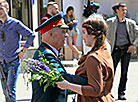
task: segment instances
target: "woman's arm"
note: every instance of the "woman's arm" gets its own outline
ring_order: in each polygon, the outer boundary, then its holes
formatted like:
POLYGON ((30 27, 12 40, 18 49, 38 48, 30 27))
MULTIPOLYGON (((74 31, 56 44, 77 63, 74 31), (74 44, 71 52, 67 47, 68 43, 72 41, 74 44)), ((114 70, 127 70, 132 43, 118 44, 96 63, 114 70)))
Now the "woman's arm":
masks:
POLYGON ((96 58, 92 57, 89 57, 86 62, 85 64, 87 76, 88 78, 88 84, 84 85, 71 83, 65 80, 61 82, 57 82, 57 86, 62 89, 69 89, 81 95, 86 96, 99 96, 101 93, 103 89, 103 84, 102 73, 101 66, 99 62, 96 58))
POLYGON ((56 82, 56 83, 58 87, 59 88, 65 90, 63 89, 68 89, 72 90, 72 91, 77 93, 81 95, 82 95, 81 86, 81 85, 74 84, 69 82, 65 80, 61 82, 56 82))
POLYGON ((88 85, 83 85, 81 89, 82 89, 83 96, 91 96, 96 97, 100 95, 103 90, 103 81, 102 68, 101 61, 100 63, 97 56, 97 58, 93 56, 88 56, 88 57, 85 62, 86 73, 87 75, 88 81, 88 85))
POLYGON ((88 79, 84 77, 79 76, 67 73, 62 73, 63 78, 69 82, 72 83, 80 85, 88 85, 88 79))

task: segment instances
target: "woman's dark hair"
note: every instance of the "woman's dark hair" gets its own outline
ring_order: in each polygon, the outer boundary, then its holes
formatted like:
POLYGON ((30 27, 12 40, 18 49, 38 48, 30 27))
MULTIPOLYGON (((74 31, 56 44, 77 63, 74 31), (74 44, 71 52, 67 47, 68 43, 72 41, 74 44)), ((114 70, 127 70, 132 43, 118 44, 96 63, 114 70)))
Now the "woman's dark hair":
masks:
POLYGON ((86 28, 88 35, 94 35, 95 36, 95 40, 96 40, 93 48, 85 55, 84 55, 81 57, 79 63, 78 61, 79 66, 82 62, 84 62, 87 56, 90 52, 98 50, 101 46, 103 46, 108 30, 108 27, 105 21, 102 17, 102 16, 94 14, 95 15, 90 16, 87 20, 83 22, 82 27, 85 28, 86 28))
POLYGON ((74 10, 73 6, 69 6, 66 11, 66 17, 69 22, 71 16, 72 20, 75 20, 75 15, 74 14, 72 15, 68 15, 68 12, 71 10, 75 11, 74 10))
POLYGON ((74 10, 73 6, 69 6, 66 11, 66 15, 70 10, 73 10, 74 12, 74 10))

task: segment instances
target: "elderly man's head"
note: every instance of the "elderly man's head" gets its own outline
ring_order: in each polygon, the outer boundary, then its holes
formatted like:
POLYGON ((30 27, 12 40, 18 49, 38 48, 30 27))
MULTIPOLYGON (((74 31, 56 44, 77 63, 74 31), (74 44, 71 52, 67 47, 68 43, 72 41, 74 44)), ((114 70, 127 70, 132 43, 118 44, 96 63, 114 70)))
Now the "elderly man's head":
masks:
POLYGON ((58 49, 64 46, 65 40, 65 39, 68 35, 66 33, 66 29, 69 28, 65 23, 63 19, 63 13, 61 12, 52 17, 47 20, 38 27, 35 31, 40 31, 42 35, 42 42, 45 42, 51 45, 57 49, 58 49))
POLYGON ((66 29, 58 28, 59 27, 55 28, 54 28, 50 30, 42 35, 42 42, 45 42, 51 45, 57 49, 62 48, 64 46, 65 42, 65 38, 68 36, 66 32, 66 29))

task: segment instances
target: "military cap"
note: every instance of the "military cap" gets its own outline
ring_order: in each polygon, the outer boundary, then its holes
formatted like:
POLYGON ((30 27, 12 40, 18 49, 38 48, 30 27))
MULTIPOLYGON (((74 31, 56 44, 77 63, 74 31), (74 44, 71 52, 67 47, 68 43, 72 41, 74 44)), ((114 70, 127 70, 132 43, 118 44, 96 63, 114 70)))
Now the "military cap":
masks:
POLYGON ((40 33, 43 34, 48 31, 54 28, 58 27, 64 29, 70 28, 65 24, 63 17, 63 13, 61 12, 53 16, 47 20, 43 23, 35 30, 37 32, 38 31, 42 32, 40 33))

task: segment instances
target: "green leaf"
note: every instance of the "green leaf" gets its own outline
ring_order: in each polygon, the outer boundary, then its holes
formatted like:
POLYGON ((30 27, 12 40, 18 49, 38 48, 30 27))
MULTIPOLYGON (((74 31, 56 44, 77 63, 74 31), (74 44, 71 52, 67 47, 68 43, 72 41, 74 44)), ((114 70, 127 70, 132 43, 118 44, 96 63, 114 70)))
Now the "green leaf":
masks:
POLYGON ((41 78, 42 77, 38 74, 33 74, 33 78, 36 80, 40 80, 41 78))
POLYGON ((45 92, 50 83, 49 79, 44 87, 44 92, 45 92))
POLYGON ((52 82, 52 86, 55 87, 55 82, 52 82))
POLYGON ((24 60, 25 65, 24 69, 24 73, 28 73, 27 74, 31 73, 32 77, 31 75, 31 78, 28 78, 28 81, 31 82, 36 80, 40 80, 39 81, 40 86, 42 86, 43 83, 44 85, 44 91, 46 91, 47 87, 53 85, 51 86, 55 87, 55 83, 58 81, 63 81, 63 77, 62 79, 61 75, 56 68, 53 63, 51 63, 46 59, 44 54, 41 54, 43 53, 39 51, 39 60, 38 62, 38 60, 31 59, 31 58, 24 60), (51 72, 50 73, 43 70, 42 70, 38 72, 37 72, 32 69, 32 65, 35 65, 36 66, 40 68, 41 70, 41 67, 36 64, 39 63, 39 62, 40 61, 41 62, 46 65, 46 66, 50 68, 51 72), (33 64, 32 63, 33 60, 33 64), (36 61, 36 63, 34 62, 36 61))
POLYGON ((42 77, 39 82, 40 86, 42 85, 43 81, 42 77))
POLYGON ((44 81, 44 83, 46 83, 48 79, 47 77, 44 81))

